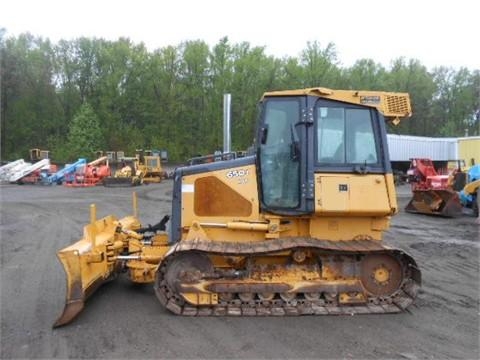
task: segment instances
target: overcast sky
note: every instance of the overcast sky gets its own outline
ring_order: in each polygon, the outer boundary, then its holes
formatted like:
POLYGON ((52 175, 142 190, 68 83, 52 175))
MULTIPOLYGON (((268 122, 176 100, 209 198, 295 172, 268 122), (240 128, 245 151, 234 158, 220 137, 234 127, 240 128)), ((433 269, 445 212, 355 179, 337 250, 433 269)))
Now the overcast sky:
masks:
POLYGON ((370 58, 388 67, 393 59, 402 56, 419 60, 430 69, 436 66, 467 67, 472 70, 480 69, 480 0, 302 0, 292 1, 276 0, 168 0, 138 0, 134 1, 120 0, 0 0, 0 27, 7 29, 7 36, 28 32, 55 41, 62 39, 72 39, 82 36, 102 38, 113 40, 126 36, 136 43, 143 42, 151 50, 170 45, 176 45, 185 40, 205 40, 211 47, 226 35, 231 43, 248 42, 253 46, 265 46, 265 52, 278 57, 299 55, 309 41, 318 41, 323 49, 330 42, 335 43, 339 62, 344 66, 351 66, 357 59, 370 58))

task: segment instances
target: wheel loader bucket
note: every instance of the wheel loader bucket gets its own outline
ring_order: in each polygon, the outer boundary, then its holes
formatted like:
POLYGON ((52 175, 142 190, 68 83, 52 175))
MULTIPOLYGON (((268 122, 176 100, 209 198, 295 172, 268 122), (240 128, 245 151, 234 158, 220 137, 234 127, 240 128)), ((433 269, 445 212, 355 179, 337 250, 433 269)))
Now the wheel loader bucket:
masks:
POLYGON ((462 215, 462 207, 458 195, 455 191, 442 189, 443 190, 414 190, 412 198, 404 210, 411 213, 418 213, 448 217, 456 217, 462 215))
POLYGON ((52 327, 56 327, 64 325, 70 322, 83 310, 86 299, 101 285, 109 280, 116 274, 115 263, 110 256, 116 228, 118 223, 113 216, 109 216, 96 221, 84 227, 84 235, 82 239, 75 243, 59 251, 57 256, 62 264, 66 275, 66 297, 64 310, 52 327))

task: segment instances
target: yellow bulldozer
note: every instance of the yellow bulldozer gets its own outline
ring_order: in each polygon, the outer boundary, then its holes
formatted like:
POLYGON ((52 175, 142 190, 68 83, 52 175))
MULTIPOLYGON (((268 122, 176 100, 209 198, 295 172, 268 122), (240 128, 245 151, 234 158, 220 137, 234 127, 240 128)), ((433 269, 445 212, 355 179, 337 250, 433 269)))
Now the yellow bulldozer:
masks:
POLYGON ((136 156, 138 160, 138 167, 143 174, 143 183, 160 183, 163 179, 167 177, 165 172, 162 168, 161 162, 161 158, 159 152, 148 150, 136 149, 136 156))
POLYGON ((124 157, 119 158, 113 167, 117 167, 112 176, 105 178, 103 182, 105 186, 110 187, 136 186, 137 185, 153 183, 159 183, 166 177, 166 173, 162 168, 160 155, 150 150, 137 149, 136 152, 135 157, 124 157))
POLYGON ((95 205, 91 205, 90 221, 79 241, 59 251, 58 255, 67 275, 65 309, 53 326, 60 326, 71 322, 83 308, 87 297, 103 283, 123 272, 135 283, 152 283, 160 303, 175 314, 194 316, 262 316, 273 315, 397 313, 413 303, 421 284, 421 273, 414 259, 403 251, 382 244, 382 233, 389 228, 390 219, 398 210, 394 181, 387 148, 385 121, 398 122, 412 113, 408 94, 369 91, 333 90, 325 88, 308 89, 266 92, 260 100, 260 111, 255 140, 255 155, 236 159, 177 168, 174 177, 171 218, 166 216, 156 225, 143 227, 136 215, 136 199, 134 195, 134 214, 120 219, 112 215, 97 220, 95 205), (170 218, 169 231, 165 231, 170 218))
POLYGON ((143 179, 145 174, 145 170, 139 167, 139 162, 138 157, 122 157, 121 159, 111 165, 114 170, 111 176, 105 177, 103 180, 103 185, 106 187, 116 187, 137 186, 143 184, 143 179))

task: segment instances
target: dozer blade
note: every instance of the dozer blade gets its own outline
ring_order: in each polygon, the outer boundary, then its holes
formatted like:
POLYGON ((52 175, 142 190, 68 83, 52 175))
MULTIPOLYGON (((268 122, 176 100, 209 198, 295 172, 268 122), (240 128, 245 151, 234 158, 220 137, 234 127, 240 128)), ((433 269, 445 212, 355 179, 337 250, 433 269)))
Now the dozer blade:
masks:
POLYGON ((113 257, 113 249, 115 242, 115 230, 118 224, 116 220, 112 215, 96 221, 95 221, 84 227, 84 235, 82 239, 72 245, 61 250, 56 254, 62 264, 66 274, 66 297, 64 310, 53 326, 56 327, 64 325, 70 322, 83 310, 86 299, 101 285, 115 276, 117 271, 113 257))
POLYGON ((138 186, 142 184, 142 180, 140 177, 134 176, 136 177, 108 177, 103 180, 103 185, 106 187, 129 187, 138 186))
POLYGON ((108 177, 103 180, 103 185, 106 187, 129 187, 133 186, 132 178, 130 177, 108 177))
POLYGON ((56 321, 52 327, 56 327, 64 325, 70 322, 81 312, 84 307, 85 297, 85 292, 82 285, 80 265, 79 254, 75 251, 70 251, 66 252, 59 252, 57 255, 60 261, 62 262, 67 278, 66 301, 64 309, 60 317, 56 321))
POLYGON ((443 189, 445 190, 417 190, 413 191, 413 197, 407 205, 405 211, 412 213, 417 213, 442 216, 447 217, 456 217, 462 215, 462 207, 458 195, 455 191, 443 189))

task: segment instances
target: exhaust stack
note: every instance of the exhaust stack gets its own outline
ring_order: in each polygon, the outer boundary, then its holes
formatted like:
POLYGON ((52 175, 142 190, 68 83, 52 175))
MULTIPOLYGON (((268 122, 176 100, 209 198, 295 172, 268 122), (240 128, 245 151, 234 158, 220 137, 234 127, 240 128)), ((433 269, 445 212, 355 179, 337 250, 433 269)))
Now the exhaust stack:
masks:
POLYGON ((223 103, 223 128, 224 132, 223 137, 223 153, 229 153, 231 150, 231 94, 224 94, 223 103))

